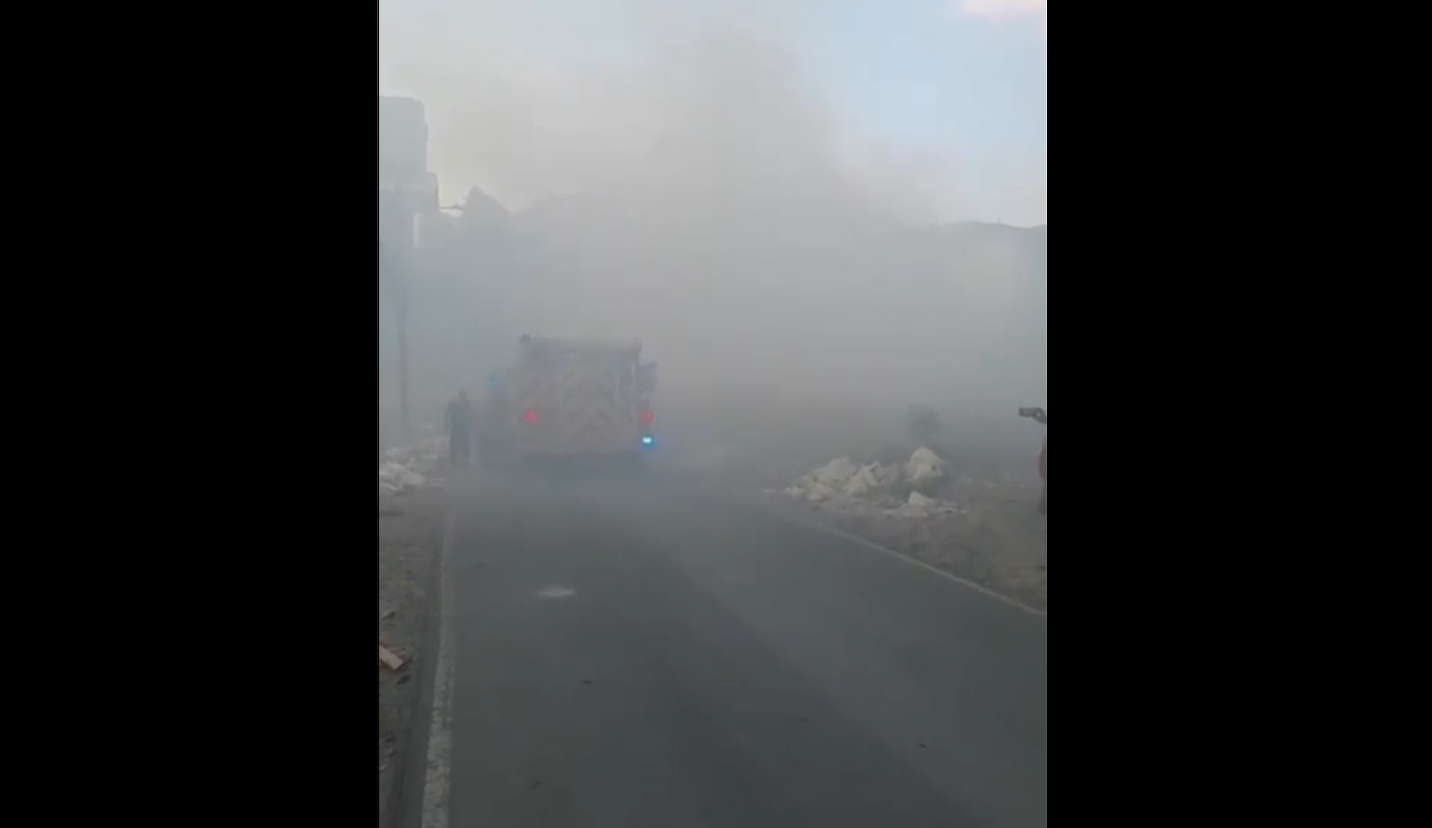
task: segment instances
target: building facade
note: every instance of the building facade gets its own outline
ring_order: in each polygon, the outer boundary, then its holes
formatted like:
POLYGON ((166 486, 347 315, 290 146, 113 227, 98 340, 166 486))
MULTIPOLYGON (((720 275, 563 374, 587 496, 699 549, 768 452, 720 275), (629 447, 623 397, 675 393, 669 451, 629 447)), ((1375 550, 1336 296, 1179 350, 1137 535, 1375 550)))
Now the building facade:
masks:
POLYGON ((402 269, 411 261, 413 251, 419 243, 421 217, 438 211, 438 191, 436 177, 427 169, 428 131, 423 103, 414 99, 379 96, 379 229, 380 243, 387 252, 391 267, 402 269))

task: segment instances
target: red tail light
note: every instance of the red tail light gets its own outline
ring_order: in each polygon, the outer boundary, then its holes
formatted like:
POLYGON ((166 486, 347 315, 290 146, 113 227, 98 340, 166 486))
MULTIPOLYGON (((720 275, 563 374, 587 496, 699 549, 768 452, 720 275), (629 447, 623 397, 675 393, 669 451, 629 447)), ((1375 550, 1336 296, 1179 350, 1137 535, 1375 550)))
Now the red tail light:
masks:
POLYGON ((654 419, 654 414, 650 409, 645 409, 640 412, 640 418, 643 423, 650 424, 654 419))
POLYGON ((523 420, 526 424, 535 425, 538 420, 538 415, 536 409, 527 409, 523 414, 523 420))

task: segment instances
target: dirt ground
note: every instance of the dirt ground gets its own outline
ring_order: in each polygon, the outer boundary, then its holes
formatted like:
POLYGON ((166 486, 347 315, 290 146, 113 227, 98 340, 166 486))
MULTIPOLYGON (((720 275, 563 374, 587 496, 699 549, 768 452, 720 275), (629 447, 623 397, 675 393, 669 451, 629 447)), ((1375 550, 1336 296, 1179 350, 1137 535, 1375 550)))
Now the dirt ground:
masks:
POLYGON ((393 495, 379 494, 379 641, 405 661, 397 672, 379 667, 380 727, 379 747, 380 795, 380 826, 391 824, 389 810, 400 734, 409 732, 416 714, 418 673, 422 668, 422 647, 429 616, 429 590, 436 588, 435 568, 442 545, 446 502, 445 492, 437 482, 430 488, 417 488, 393 495))
POLYGON ((775 490, 765 494, 775 508, 821 522, 865 538, 1037 608, 1047 609, 1047 517, 1037 513, 1038 481, 976 480, 967 479, 951 484, 941 495, 960 511, 917 518, 889 514, 881 506, 858 504, 837 508, 808 503, 775 490))
POLYGON ((778 493, 805 473, 839 456, 862 462, 902 463, 917 446, 909 442, 900 412, 860 410, 835 406, 809 410, 786 403, 721 411, 689 411, 673 415, 662 461, 679 470, 723 479, 744 492, 776 491, 766 496, 775 508, 833 525, 1034 606, 1047 609, 1047 517, 1037 513, 1040 486, 1035 463, 1045 431, 1011 412, 1007 422, 964 421, 948 415, 945 431, 930 447, 949 464, 950 483, 939 495, 957 506, 960 512, 920 518, 889 516, 881 506, 861 505, 839 510, 819 507, 778 493))

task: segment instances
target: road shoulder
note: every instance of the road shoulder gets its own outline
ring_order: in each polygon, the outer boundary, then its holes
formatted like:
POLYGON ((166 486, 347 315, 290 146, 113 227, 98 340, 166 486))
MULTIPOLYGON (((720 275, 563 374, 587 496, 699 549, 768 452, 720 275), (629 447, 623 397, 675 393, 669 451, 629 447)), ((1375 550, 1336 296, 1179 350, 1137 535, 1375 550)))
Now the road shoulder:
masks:
POLYGON ((873 551, 895 556, 991 595, 1041 613, 1047 612, 1047 525, 1039 514, 1021 515, 1016 510, 1023 505, 976 508, 953 514, 912 517, 890 514, 888 510, 859 506, 843 509, 819 508, 779 492, 767 492, 756 495, 742 493, 740 499, 773 515, 850 540, 873 551))
POLYGON ((432 680, 436 659, 436 635, 438 625, 441 552, 445 537, 446 493, 439 489, 409 491, 380 503, 379 530, 379 643, 404 661, 397 671, 379 667, 380 739, 379 800, 380 828, 399 828, 411 824, 406 814, 413 809, 412 800, 421 798, 421 782, 417 782, 417 795, 413 795, 413 765, 423 765, 432 680))

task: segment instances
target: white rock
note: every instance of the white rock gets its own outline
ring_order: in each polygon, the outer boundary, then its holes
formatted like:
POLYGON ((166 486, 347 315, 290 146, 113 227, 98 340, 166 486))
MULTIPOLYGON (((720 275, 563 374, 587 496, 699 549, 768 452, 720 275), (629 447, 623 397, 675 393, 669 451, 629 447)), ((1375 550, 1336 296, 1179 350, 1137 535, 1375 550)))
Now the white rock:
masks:
POLYGON ((904 467, 904 476, 906 481, 914 487, 926 486, 943 478, 945 474, 946 463, 926 447, 921 447, 915 451, 904 467))
POLYGON ((890 481, 889 477, 879 464, 872 463, 863 467, 846 481, 841 491, 844 495, 855 498, 867 498, 882 495, 888 487, 890 481))
POLYGON ((885 512, 889 516, 912 519, 924 519, 943 514, 964 514, 964 510, 955 504, 928 497, 916 491, 912 491, 905 504, 885 512))
POLYGON ((804 476, 786 491, 790 495, 814 502, 828 500, 841 492, 848 481, 860 471, 861 467, 848 458, 837 458, 804 476))
POLYGON ((395 492, 422 486, 426 483, 426 479, 420 474, 401 463, 394 460, 386 460, 379 465, 379 482, 380 490, 395 492))

